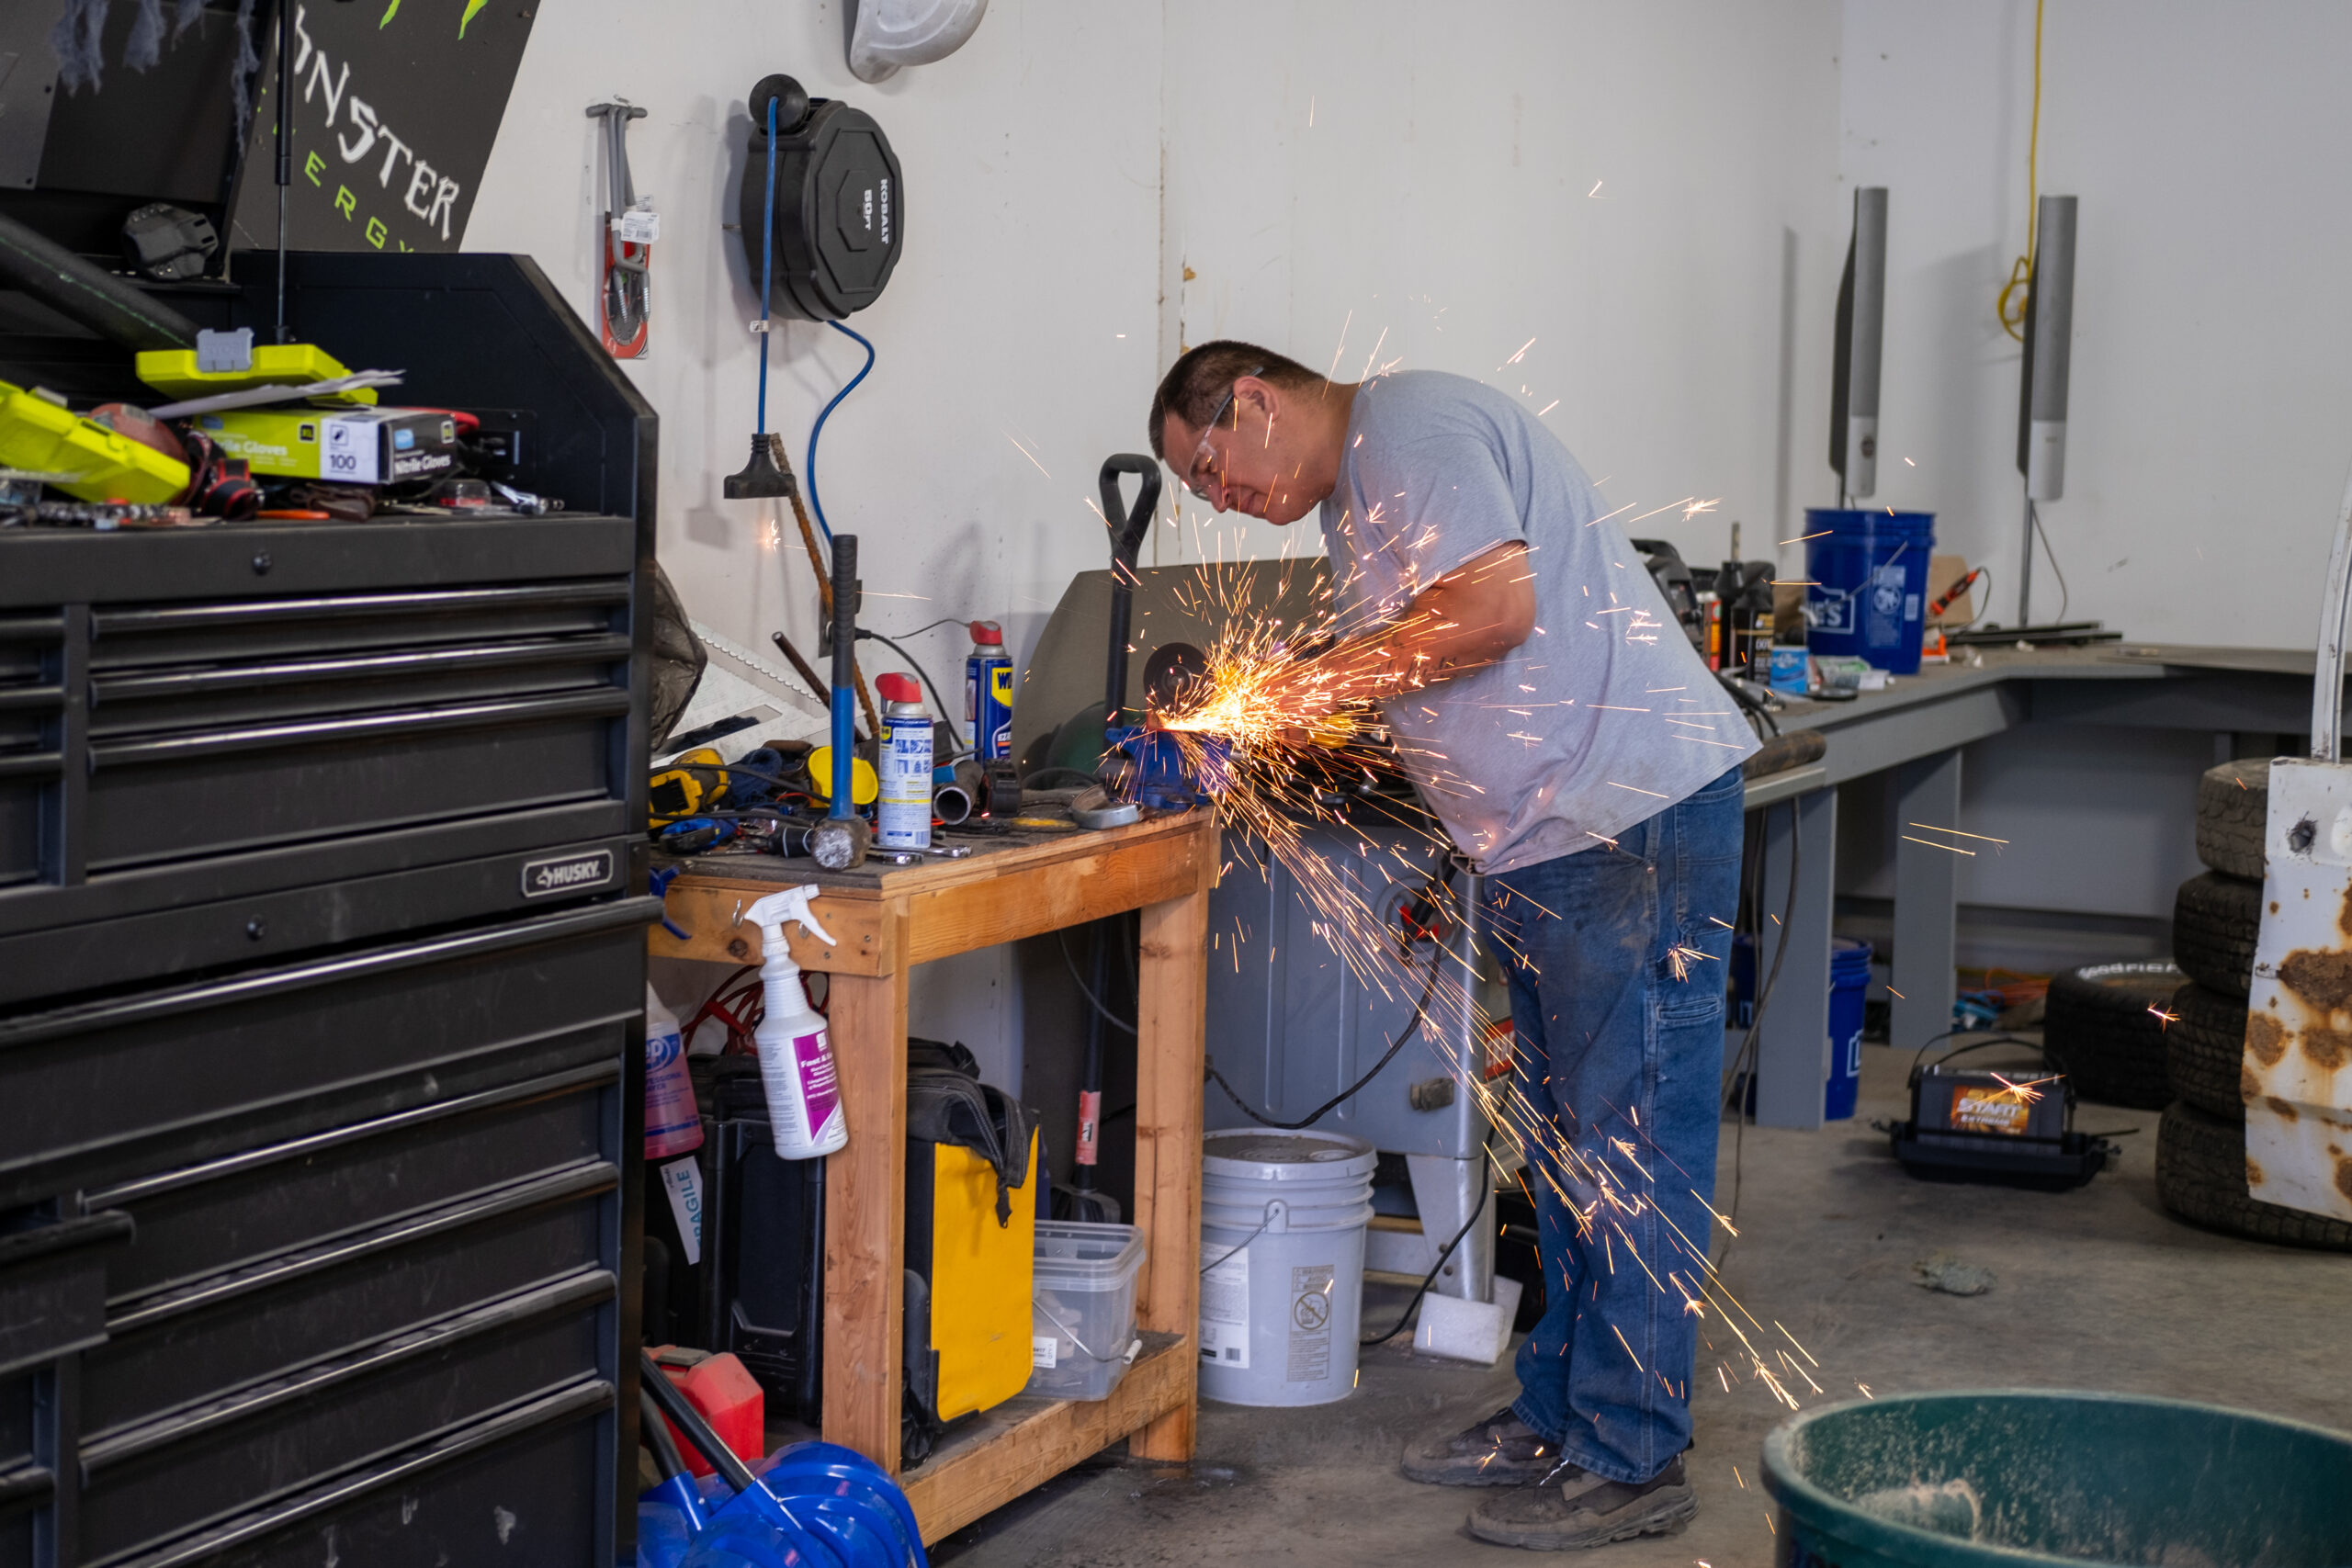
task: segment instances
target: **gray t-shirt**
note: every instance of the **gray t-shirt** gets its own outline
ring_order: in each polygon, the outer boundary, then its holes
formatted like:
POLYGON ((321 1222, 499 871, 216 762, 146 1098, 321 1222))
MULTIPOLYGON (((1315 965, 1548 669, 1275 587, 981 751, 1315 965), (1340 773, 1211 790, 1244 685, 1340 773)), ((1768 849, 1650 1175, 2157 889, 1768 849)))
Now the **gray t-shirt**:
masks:
POLYGON ((1407 770, 1459 848, 1490 875, 1590 848, 1690 795, 1758 749, 1751 730, 1690 644, 1635 553, 1567 449, 1511 398, 1461 376, 1417 370, 1367 381, 1354 400, 1337 485, 1322 507, 1321 523, 1345 631, 1363 629, 1396 619, 1417 593, 1448 572, 1508 542, 1524 543, 1536 596, 1535 633, 1501 662, 1396 699, 1384 710, 1407 770))

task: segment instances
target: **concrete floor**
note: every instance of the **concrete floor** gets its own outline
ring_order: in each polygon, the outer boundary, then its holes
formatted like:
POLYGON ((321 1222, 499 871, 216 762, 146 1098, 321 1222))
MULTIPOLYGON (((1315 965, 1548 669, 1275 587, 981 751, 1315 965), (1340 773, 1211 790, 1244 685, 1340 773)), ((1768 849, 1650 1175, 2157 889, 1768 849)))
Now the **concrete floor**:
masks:
MULTIPOLYGON (((1748 1128, 1739 1229, 1725 1280, 1758 1319, 1784 1323, 1819 1359, 1824 1395, 1800 1392, 1806 1404, 1936 1388, 2033 1386, 2123 1391, 2208 1401, 2339 1427, 2352 1425, 2352 1366, 2337 1332, 2352 1286, 2352 1257, 2294 1251, 2200 1232, 2168 1217, 2153 1190, 2155 1113, 2082 1106, 2075 1124, 2092 1132, 2134 1127, 2120 1165, 2078 1192, 2050 1194, 1923 1183, 1904 1176, 1868 1122, 1905 1116, 1908 1055, 1868 1048, 1859 1118, 1818 1133, 1748 1128), (1998 1282, 1987 1295, 1961 1299, 1915 1285, 1912 1263, 1939 1250, 1993 1269, 1998 1282)), ((1124 1462, 1115 1450, 937 1544, 932 1561, 962 1568, 1102 1568, 1224 1561, 1354 1565, 1513 1559, 1467 1535, 1463 1519, 1476 1495, 1406 1483, 1396 1472, 1401 1444, 1427 1427, 1461 1427, 1502 1404, 1516 1389, 1507 1361, 1489 1371, 1385 1348, 1365 1355, 1360 1392, 1341 1404, 1291 1412, 1203 1404, 1198 1455, 1190 1468, 1124 1462)), ((1770 1563, 1773 1543, 1756 1467, 1763 1436, 1788 1412, 1752 1382, 1724 1391, 1703 1364, 1695 1386, 1697 1518, 1677 1534, 1605 1549, 1613 1564, 1733 1567, 1770 1563)), ((1733 1146, 1726 1127, 1718 1206, 1728 1206, 1733 1146)), ((1385 1325, 1394 1312, 1368 1299, 1366 1319, 1385 1325)))

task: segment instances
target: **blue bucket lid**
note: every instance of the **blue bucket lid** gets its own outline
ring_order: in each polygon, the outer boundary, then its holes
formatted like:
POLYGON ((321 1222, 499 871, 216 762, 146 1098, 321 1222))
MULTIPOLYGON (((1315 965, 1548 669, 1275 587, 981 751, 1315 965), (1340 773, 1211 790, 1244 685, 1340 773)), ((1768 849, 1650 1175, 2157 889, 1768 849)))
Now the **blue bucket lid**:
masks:
POLYGON ((1871 943, 1855 939, 1835 938, 1832 944, 1831 969, 1837 975, 1866 974, 1875 953, 1871 943))

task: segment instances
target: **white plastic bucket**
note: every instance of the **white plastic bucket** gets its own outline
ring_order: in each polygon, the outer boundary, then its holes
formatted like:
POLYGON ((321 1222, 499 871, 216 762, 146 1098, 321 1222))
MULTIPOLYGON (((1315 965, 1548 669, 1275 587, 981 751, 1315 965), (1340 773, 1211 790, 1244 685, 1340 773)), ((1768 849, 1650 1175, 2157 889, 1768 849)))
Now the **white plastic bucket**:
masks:
POLYGON ((1362 1140, 1329 1132, 1236 1129, 1211 1133, 1204 1137, 1200 1333, 1200 1393, 1219 1402, 1259 1406, 1311 1405, 1347 1398, 1356 1381, 1364 1250, 1376 1150, 1362 1140))

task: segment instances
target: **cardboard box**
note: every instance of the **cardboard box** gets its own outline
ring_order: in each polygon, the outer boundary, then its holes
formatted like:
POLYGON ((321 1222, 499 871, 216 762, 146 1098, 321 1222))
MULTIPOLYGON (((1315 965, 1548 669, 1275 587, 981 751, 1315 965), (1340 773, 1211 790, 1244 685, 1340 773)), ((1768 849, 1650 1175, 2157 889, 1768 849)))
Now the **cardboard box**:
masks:
MULTIPOLYGON (((1927 606, 1930 607, 1970 570, 1965 558, 1961 554, 1931 554, 1928 575, 1927 606)), ((1966 626, 1977 617, 1975 594, 1981 581, 1959 596, 1941 616, 1928 617, 1928 628, 1966 626)))
POLYGON ((390 408, 331 410, 306 408, 232 411, 198 416, 196 425, 216 440, 229 455, 247 459, 255 474, 364 485, 391 484, 435 477, 455 469, 456 421, 442 411, 390 408))

